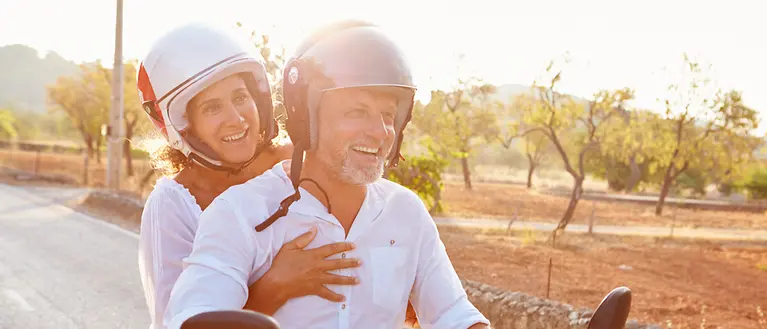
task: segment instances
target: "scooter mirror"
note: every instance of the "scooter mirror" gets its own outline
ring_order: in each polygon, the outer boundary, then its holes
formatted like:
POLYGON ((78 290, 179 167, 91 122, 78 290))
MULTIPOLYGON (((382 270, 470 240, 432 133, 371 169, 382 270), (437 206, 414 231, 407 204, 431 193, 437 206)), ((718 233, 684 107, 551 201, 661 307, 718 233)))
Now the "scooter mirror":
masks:
POLYGON ((625 287, 618 287, 613 290, 607 295, 604 298, 594 312, 589 322, 588 329, 624 329, 630 310, 631 302, 631 292, 629 288, 625 287))
POLYGON ((248 310, 227 310, 223 311, 219 311, 205 312, 194 316, 188 319, 182 324, 181 329, 280 329, 279 325, 275 319, 267 315, 248 310))

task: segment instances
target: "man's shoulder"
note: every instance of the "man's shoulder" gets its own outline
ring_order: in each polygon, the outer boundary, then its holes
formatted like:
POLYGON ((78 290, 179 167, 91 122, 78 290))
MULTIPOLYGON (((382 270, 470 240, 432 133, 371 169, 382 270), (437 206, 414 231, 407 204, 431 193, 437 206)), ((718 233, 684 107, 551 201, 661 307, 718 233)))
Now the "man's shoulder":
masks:
POLYGON ((408 207, 408 210, 412 211, 417 210, 426 210, 423 202, 418 195, 409 188, 387 179, 382 178, 373 183, 381 192, 387 200, 387 206, 392 207, 408 207))

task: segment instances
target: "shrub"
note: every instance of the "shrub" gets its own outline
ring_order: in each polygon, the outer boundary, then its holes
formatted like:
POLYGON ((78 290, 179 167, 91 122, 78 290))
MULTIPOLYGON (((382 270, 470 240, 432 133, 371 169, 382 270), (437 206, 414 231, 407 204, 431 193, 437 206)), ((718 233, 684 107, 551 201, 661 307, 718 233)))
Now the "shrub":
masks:
POLYGON ((412 190, 422 199, 430 213, 434 214, 442 211, 442 205, 440 200, 441 190, 443 186, 441 176, 446 167, 448 162, 433 155, 431 156, 409 156, 399 162, 398 167, 387 169, 384 175, 385 178, 402 185, 412 190))

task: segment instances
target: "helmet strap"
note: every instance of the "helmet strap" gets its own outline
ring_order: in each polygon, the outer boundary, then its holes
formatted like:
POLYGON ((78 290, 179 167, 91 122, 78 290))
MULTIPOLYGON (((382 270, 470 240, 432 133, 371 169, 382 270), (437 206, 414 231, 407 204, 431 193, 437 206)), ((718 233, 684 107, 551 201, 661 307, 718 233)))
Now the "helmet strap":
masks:
POLYGON ((292 204, 300 199, 299 185, 304 181, 308 181, 314 183, 323 194, 327 202, 328 213, 332 212, 331 204, 327 193, 315 180, 308 178, 300 178, 302 169, 304 152, 302 148, 296 147, 293 152, 293 156, 291 160, 290 178, 295 192, 281 201, 278 210, 264 221, 255 227, 256 232, 261 232, 270 226, 279 219, 287 215, 289 208, 292 204))

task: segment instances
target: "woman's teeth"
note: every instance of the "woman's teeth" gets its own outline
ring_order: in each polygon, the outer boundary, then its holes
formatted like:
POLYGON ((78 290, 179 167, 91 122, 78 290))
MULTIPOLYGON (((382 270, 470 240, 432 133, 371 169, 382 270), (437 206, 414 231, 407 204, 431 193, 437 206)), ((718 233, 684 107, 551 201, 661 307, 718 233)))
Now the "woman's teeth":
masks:
POLYGON ((378 148, 374 148, 358 146, 355 146, 351 148, 356 151, 365 153, 372 154, 374 155, 378 153, 380 149, 378 148))
POLYGON ((247 131, 246 129, 245 131, 241 132, 241 133, 229 136, 224 137, 223 140, 227 142, 231 142, 236 141, 241 139, 246 135, 247 131))

